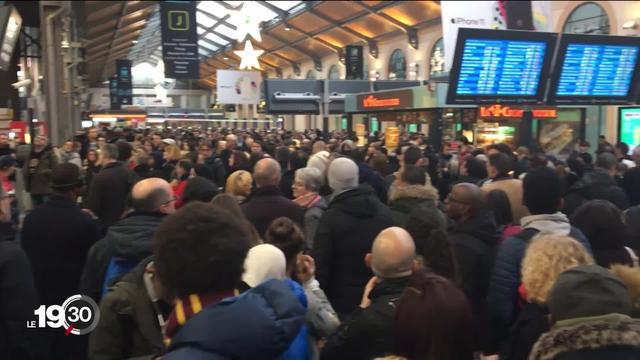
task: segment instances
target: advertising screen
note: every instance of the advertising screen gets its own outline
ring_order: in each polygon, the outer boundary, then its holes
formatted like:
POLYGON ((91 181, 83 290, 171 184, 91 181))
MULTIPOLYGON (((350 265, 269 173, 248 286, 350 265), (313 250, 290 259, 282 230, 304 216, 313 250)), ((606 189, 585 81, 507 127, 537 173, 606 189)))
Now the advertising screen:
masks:
POLYGON ((636 146, 640 145, 640 107, 629 107, 627 108, 619 108, 619 141, 628 144, 630 148, 630 153, 636 146))
POLYGON ((539 103, 543 101, 545 87, 556 38, 556 34, 535 32, 498 30, 460 29, 453 66, 450 77, 450 83, 447 103, 456 104, 499 103, 539 103))

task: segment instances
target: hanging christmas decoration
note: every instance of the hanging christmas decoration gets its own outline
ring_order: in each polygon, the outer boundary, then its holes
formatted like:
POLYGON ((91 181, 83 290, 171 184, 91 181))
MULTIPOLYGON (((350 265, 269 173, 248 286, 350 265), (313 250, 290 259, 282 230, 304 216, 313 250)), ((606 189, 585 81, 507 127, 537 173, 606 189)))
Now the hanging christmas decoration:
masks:
POLYGON ((252 44, 248 39, 245 42, 244 50, 234 51, 237 55, 241 57, 241 62, 238 69, 249 69, 249 70, 253 68, 257 69, 261 69, 258 61, 258 57, 265 51, 261 50, 254 50, 252 44))
POLYGON ((249 35, 258 41, 261 41, 260 27, 261 17, 261 9, 257 4, 252 1, 245 1, 239 11, 234 11, 236 10, 229 11, 230 15, 229 22, 236 26, 236 39, 240 41, 245 40, 246 36, 249 35))

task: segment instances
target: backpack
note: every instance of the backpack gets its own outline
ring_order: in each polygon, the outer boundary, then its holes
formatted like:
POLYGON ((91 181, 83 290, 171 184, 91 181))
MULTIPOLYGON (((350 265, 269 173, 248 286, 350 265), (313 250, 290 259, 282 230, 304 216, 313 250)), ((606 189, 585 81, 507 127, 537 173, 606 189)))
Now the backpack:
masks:
POLYGON ((116 281, 129 272, 140 262, 134 259, 129 259, 116 257, 112 257, 109 263, 106 271, 101 294, 101 298, 104 297, 107 292, 109 287, 113 285, 116 281))

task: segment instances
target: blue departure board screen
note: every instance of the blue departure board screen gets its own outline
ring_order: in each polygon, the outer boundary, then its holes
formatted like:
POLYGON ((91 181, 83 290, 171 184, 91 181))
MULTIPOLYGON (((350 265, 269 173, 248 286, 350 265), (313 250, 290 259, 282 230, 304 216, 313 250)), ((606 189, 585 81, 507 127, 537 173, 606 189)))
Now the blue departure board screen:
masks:
POLYGON ((472 105, 492 103, 509 104, 543 104, 549 72, 558 35, 553 33, 526 31, 459 28, 454 56, 449 76, 449 84, 446 103, 451 104, 459 104, 472 105))
POLYGON ((465 41, 456 91, 457 95, 497 95, 520 96, 535 96, 537 93, 546 50, 547 52, 547 43, 542 41, 533 41, 478 39, 470 38, 465 41))
POLYGON ((629 92, 637 61, 639 48, 634 46, 588 44, 568 43, 561 71, 556 93, 557 96, 601 96, 626 97, 629 92))

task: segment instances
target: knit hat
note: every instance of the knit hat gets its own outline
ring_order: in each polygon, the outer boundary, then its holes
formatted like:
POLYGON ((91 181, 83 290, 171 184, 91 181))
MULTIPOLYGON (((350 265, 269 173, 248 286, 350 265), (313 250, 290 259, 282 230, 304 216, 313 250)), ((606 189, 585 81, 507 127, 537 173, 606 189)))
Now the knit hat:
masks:
POLYGON ((245 271, 242 277, 242 281, 252 288, 267 280, 272 279, 277 279, 281 280, 285 278, 286 274, 286 261, 284 253, 274 245, 268 244, 260 244, 250 249, 246 257, 244 264, 245 271))
POLYGON ((52 189, 59 191, 68 191, 82 186, 83 184, 79 168, 75 165, 70 163, 65 163, 56 166, 52 172, 52 189))
POLYGON ((0 156, 0 169, 6 169, 16 165, 16 161, 14 160, 12 156, 8 155, 3 155, 5 156, 0 156))
POLYGON ((358 186, 359 176, 359 170, 355 162, 348 158, 337 158, 330 163, 328 174, 328 179, 329 185, 334 191, 336 193, 346 190, 355 188, 358 186))
POLYGON ((600 316, 614 313, 626 315, 630 315, 632 311, 632 306, 629 293, 622 281, 606 269, 597 265, 584 265, 567 270, 558 277, 549 295, 548 303, 550 311, 556 321, 578 318, 600 316))
POLYGON ((163 143, 167 145, 176 145, 176 141, 174 139, 168 138, 166 138, 162 140, 163 143))

